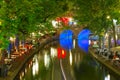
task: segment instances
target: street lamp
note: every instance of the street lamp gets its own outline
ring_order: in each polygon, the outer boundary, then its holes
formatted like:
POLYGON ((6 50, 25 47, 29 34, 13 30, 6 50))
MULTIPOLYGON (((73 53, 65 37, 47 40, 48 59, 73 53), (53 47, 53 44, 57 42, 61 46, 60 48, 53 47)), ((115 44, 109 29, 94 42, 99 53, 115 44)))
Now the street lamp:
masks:
POLYGON ((10 37, 10 41, 14 42, 15 38, 14 37, 10 37))
POLYGON ((2 22, 0 20, 0 25, 2 25, 2 22))
POLYGON ((106 18, 109 19, 110 19, 110 18, 109 14, 106 18))

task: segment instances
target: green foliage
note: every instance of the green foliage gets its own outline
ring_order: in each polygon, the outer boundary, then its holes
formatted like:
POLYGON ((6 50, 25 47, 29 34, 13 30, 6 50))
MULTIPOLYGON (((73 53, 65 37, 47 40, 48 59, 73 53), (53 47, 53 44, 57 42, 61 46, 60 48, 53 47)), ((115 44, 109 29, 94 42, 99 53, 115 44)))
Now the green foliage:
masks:
POLYGON ((75 8, 76 15, 75 16, 80 22, 81 25, 85 24, 86 25, 94 32, 95 32, 95 31, 100 33, 101 32, 104 30, 105 30, 113 24, 112 21, 112 19, 118 19, 120 15, 119 11, 120 7, 120 1, 118 0, 113 0, 115 1, 111 0, 76 0, 76 4, 77 6, 75 8), (110 16, 110 18, 108 19, 105 17, 110 16))
POLYGON ((3 36, 9 37, 14 35, 18 33, 20 38, 29 36, 30 33, 35 32, 40 32, 45 33, 45 31, 49 32, 54 29, 53 28, 50 21, 55 18, 62 15, 68 11, 69 9, 70 11, 71 3, 72 2, 68 2, 68 0, 61 1, 57 0, 0 0, 0 34, 1 32, 0 37, 1 41, 0 41, 1 46, 0 47, 2 47, 2 44, 7 42, 4 41, 9 41, 8 39, 3 36), (41 26, 38 26, 39 25, 41 26))

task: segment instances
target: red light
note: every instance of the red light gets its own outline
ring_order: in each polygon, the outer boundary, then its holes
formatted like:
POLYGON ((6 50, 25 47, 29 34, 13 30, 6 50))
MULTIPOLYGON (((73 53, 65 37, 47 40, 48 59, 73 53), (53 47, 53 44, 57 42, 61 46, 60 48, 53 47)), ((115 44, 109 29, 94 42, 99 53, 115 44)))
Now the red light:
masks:
POLYGON ((61 49, 59 48, 57 49, 58 55, 58 59, 62 58, 61 57, 61 49))
POLYGON ((63 58, 67 57, 66 56, 66 51, 64 49, 60 48, 57 49, 58 53, 58 59, 63 58))
POLYGON ((68 17, 60 17, 56 18, 56 21, 61 22, 65 25, 68 25, 69 19, 68 17))
POLYGON ((62 58, 65 58, 66 56, 66 54, 65 50, 62 49, 62 58))

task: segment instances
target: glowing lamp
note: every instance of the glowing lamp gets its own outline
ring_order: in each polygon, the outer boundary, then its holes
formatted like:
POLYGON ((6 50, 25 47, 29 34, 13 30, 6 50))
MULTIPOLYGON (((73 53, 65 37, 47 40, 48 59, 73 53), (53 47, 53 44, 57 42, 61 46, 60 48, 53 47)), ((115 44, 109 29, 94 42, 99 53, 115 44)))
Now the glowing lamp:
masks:
POLYGON ((73 32, 70 30, 64 30, 60 35, 59 40, 60 38, 60 44, 62 48, 69 50, 73 48, 73 32))
POLYGON ((61 54, 62 54, 61 57, 64 58, 66 57, 66 53, 65 50, 62 49, 61 54))
POLYGON ((58 59, 62 59, 60 58, 64 59, 66 56, 66 51, 65 50, 61 48, 57 48, 58 56, 57 54, 58 59))
POLYGON ((78 45, 81 49, 87 53, 88 53, 89 41, 89 36, 91 32, 89 29, 85 29, 81 31, 78 35, 78 45))

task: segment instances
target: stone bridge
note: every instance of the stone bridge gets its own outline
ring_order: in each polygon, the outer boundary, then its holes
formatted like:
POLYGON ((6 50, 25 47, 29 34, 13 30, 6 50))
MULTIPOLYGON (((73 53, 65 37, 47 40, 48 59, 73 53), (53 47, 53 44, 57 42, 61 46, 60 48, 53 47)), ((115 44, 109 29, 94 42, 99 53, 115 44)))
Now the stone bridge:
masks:
MULTIPOLYGON (((80 31, 84 29, 85 28, 81 26, 79 27, 72 27, 66 28, 73 31, 75 37, 77 37, 77 36, 80 32, 80 31)), ((57 31, 59 35, 63 30, 65 30, 67 29, 59 28, 58 27, 57 31)))

